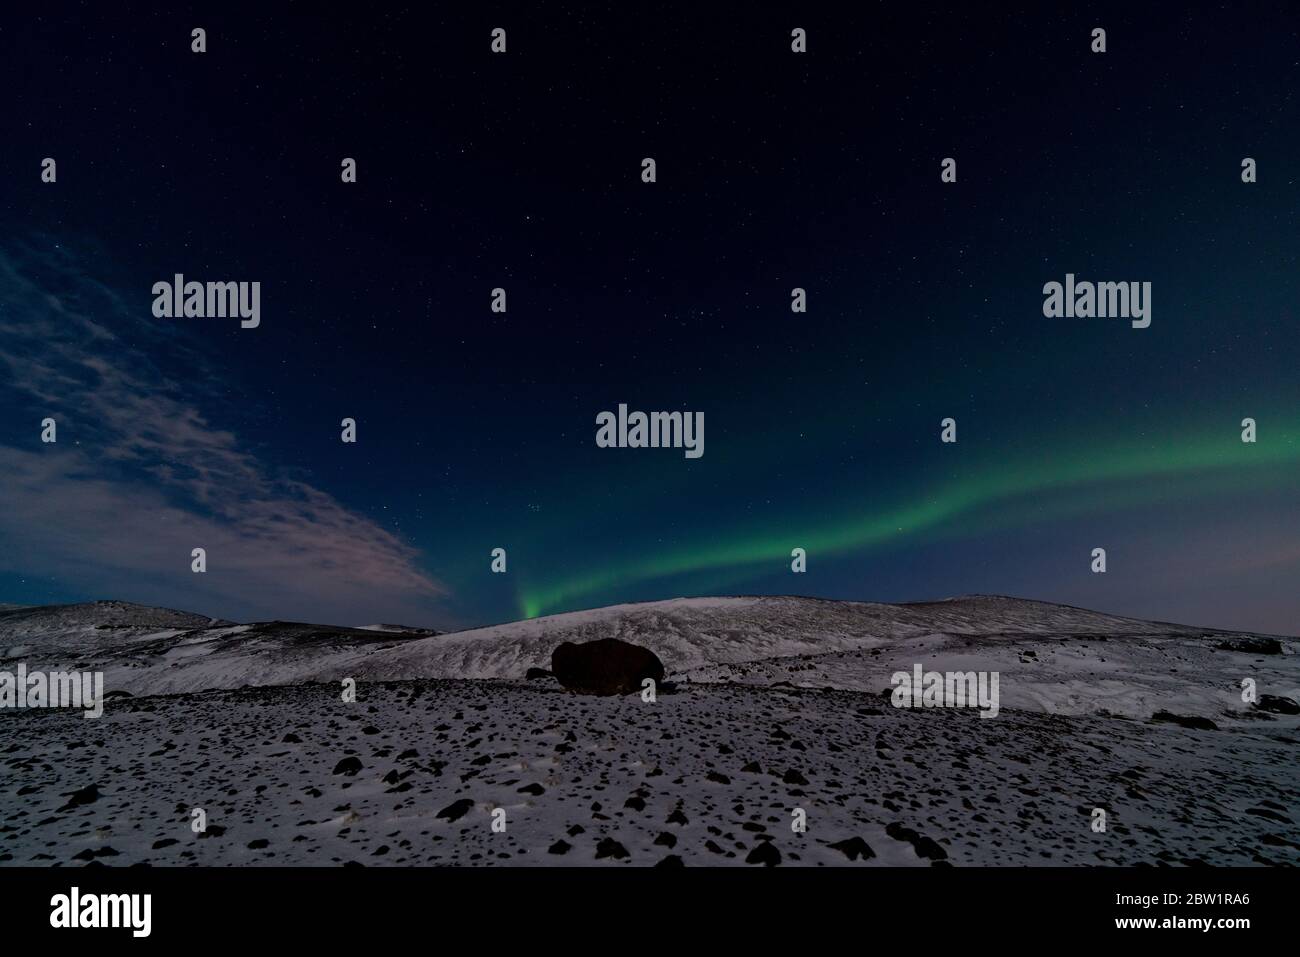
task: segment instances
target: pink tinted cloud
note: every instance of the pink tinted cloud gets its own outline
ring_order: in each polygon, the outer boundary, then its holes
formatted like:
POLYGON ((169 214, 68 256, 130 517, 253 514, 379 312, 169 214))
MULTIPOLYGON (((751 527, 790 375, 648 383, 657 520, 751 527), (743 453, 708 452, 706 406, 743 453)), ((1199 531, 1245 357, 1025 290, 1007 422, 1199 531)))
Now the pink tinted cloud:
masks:
POLYGON ((327 611, 345 622, 405 615, 428 619, 432 605, 447 589, 419 567, 417 552, 374 521, 350 509, 323 490, 284 474, 242 447, 236 434, 212 421, 199 405, 220 405, 201 383, 220 381, 205 359, 171 332, 129 312, 115 293, 86 276, 70 258, 46 258, 34 269, 31 254, 0 252, 0 384, 21 396, 15 419, 30 420, 30 441, 0 446, 0 535, 0 568, 54 578, 72 589, 113 589, 106 597, 130 597, 141 592, 207 597, 218 613, 305 617, 327 611), (47 414, 64 424, 59 444, 40 444, 38 424, 47 414), (159 372, 149 354, 166 354, 169 368, 184 368, 185 388, 159 372), (201 576, 190 572, 190 549, 207 548, 209 572, 201 576))

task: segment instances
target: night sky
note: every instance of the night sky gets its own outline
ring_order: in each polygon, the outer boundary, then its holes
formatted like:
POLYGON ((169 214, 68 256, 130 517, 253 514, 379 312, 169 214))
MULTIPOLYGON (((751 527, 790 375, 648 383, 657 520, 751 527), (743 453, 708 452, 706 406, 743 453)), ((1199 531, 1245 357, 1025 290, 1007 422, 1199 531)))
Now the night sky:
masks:
POLYGON ((1102 8, 923 11, 910 4, 703 10, 620 5, 460 5, 461 13, 368 4, 323 16, 315 6, 127 13, 104 5, 23 5, 0 24, 0 601, 31 603, 117 598, 226 616, 462 627, 600 605, 687 595, 773 593, 901 602, 986 591, 1194 624, 1300 633, 1300 263, 1300 19, 1286 3, 1144 13, 1102 8), (596 448, 595 416, 624 402, 632 409, 704 411, 706 451, 596 448), (237 319, 154 318, 151 287, 177 273, 199 281, 260 281, 261 326, 242 330, 237 319), (1044 282, 1080 279, 1152 282, 1152 321, 1043 317, 1044 282), (492 548, 508 549, 508 573, 490 573, 492 548), (192 547, 207 548, 208 573, 190 572, 192 547), (940 443, 940 420, 956 418, 958 443, 940 443), (808 573, 790 573, 795 546, 808 549, 808 573), (1241 182, 1242 157, 1258 160, 1258 183, 1241 182), (343 417, 357 419, 357 444, 339 441, 343 417), (490 53, 491 28, 507 30, 507 53, 490 53), (807 29, 808 53, 790 52, 792 28, 807 29), (1107 29, 1107 53, 1089 52, 1093 27, 1107 29), (940 183, 942 158, 957 159, 957 183, 940 183), (807 289, 808 313, 790 312, 794 286, 807 289), (207 53, 190 52, 192 28, 207 29, 207 53), (357 159, 357 183, 340 182, 342 158, 357 159), (57 419, 58 443, 40 442, 44 417, 57 419), (506 288, 508 312, 489 310, 492 288, 506 288), (1107 549, 1107 574, 1089 570, 1094 547, 1107 549), (41 183, 42 158, 57 160, 57 183, 41 183), (642 158, 657 160, 657 183, 641 182, 642 158), (1240 441, 1246 416, 1258 420, 1258 442, 1240 441))

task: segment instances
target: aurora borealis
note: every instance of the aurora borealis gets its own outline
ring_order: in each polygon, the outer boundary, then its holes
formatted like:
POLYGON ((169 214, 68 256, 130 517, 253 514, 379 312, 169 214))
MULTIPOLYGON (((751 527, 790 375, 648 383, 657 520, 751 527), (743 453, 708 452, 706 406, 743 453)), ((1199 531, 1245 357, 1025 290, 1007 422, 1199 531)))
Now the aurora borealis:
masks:
POLYGON ((1210 626, 1295 632, 1300 612, 1300 451, 1297 38, 1234 11, 1106 12, 1109 52, 1088 53, 1093 12, 1030 18, 1014 12, 806 14, 809 54, 790 56, 785 21, 711 13, 512 15, 510 53, 493 60, 475 14, 411 13, 295 25, 247 11, 210 18, 208 53, 190 55, 185 17, 166 13, 123 33, 93 10, 84 36, 40 28, 4 68, 15 114, 31 118, 1 142, 0 253, 0 602, 120 598, 226 616, 464 627, 619 602, 743 591, 900 602, 992 591, 1210 626), (708 451, 596 447, 596 415, 619 406, 704 413, 708 451), (260 282, 260 324, 153 316, 151 288, 174 277, 260 282), (1152 322, 1043 315, 1043 284, 1070 275, 1152 283, 1152 322), (189 550, 208 548, 210 572, 190 574, 189 550), (357 183, 339 183, 339 158, 356 157, 357 183), (43 417, 59 420, 58 445, 40 444, 43 417), (44 156, 59 159, 58 184, 39 181, 44 156), (344 72, 325 65, 351 49, 366 51, 344 72), (1107 548, 1107 574, 1089 572, 1092 548, 1107 548), (808 313, 790 312, 791 288, 807 289, 808 313), (956 157, 957 182, 940 182, 940 159, 956 157), (343 417, 357 421, 357 444, 338 441, 343 417), (489 570, 494 547, 509 551, 507 574, 489 570), (808 550, 807 573, 790 572, 792 548, 808 550), (956 419, 958 442, 938 441, 943 418, 956 419), (1240 181, 1245 156, 1258 160, 1258 183, 1240 181), (492 289, 508 290, 508 312, 490 311, 492 289), (646 156, 659 164, 655 184, 638 177, 646 156), (1240 441, 1245 417, 1259 424, 1255 444, 1240 441))
POLYGON ((1268 450, 1258 450, 1227 434, 1194 437, 1163 448, 1107 450, 1054 456, 1050 464, 1013 462, 987 468, 981 474, 955 481, 927 495, 878 512, 809 520, 805 536, 782 539, 775 534, 743 536, 722 545, 703 544, 657 555, 651 561, 598 571, 551 588, 523 594, 522 610, 527 618, 559 609, 581 607, 584 599, 613 592, 621 585, 691 573, 736 572, 737 580, 754 574, 758 565, 776 566, 787 560, 792 543, 819 555, 835 556, 930 536, 937 538, 972 532, 969 523, 996 528, 1041 520, 1054 514, 1147 504, 1176 488, 1190 497, 1227 493, 1246 485, 1257 491, 1272 488, 1295 490, 1300 444, 1295 428, 1276 438, 1268 450), (1056 495, 1047 516, 1041 511, 1027 512, 1024 501, 1033 495, 1056 495), (1101 486, 1100 498, 1088 493, 1101 486))

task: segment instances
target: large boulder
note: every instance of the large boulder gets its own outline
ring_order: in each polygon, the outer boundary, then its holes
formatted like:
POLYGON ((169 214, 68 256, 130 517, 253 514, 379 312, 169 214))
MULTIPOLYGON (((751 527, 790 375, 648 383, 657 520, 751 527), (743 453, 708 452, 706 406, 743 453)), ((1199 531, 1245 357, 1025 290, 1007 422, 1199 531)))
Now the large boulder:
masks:
POLYGON ((661 660, 648 649, 613 638, 606 638, 578 644, 564 642, 554 649, 551 660, 554 677, 567 689, 580 693, 599 695, 627 694, 641 691, 643 679, 649 678, 658 683, 662 682, 665 672, 661 660))

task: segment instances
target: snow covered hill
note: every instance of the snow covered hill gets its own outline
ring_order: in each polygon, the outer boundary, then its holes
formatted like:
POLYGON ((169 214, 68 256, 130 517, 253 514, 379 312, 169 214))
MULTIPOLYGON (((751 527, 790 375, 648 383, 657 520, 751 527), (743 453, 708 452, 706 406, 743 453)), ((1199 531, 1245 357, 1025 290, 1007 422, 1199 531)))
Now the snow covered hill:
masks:
POLYGON ((988 596, 899 605, 781 597, 692 598, 613 606, 447 634, 386 626, 351 628, 283 622, 236 624, 181 612, 113 602, 0 611, 0 668, 22 659, 31 668, 75 667, 105 672, 105 688, 140 695, 342 680, 471 679, 522 679, 529 667, 547 668, 556 645, 614 636, 652 649, 677 681, 726 682, 877 692, 889 687, 891 675, 920 663, 926 671, 999 671, 1003 707, 1071 714, 1105 711, 1144 719, 1159 710, 1216 718, 1250 713, 1240 694, 1242 677, 1252 677, 1261 691, 1295 698, 1300 692, 1300 642, 1279 639, 1280 654, 1252 654, 1218 647, 1232 634, 1172 624, 1137 620, 1037 601, 988 596))
POLYGON ((978 596, 919 604, 893 605, 781 597, 699 598, 616 606, 449 634, 280 622, 243 624, 117 602, 0 610, 0 668, 103 670, 106 689, 137 696, 109 701, 95 721, 67 709, 0 710, 0 864, 489 864, 917 866, 1071 864, 1300 864, 1300 716, 1242 702, 1243 679, 1277 700, 1300 700, 1300 644, 1295 639, 1216 632, 1016 599, 978 596), (658 699, 569 695, 552 678, 525 678, 560 642, 617 637, 655 650, 669 670, 658 699), (926 671, 998 671, 1001 707, 994 721, 968 708, 904 709, 883 698, 892 674, 919 665, 926 671), (1110 816, 1105 833, 1090 827, 1097 808, 1110 816), (190 829, 193 808, 203 808, 207 830, 190 829), (342 678, 357 678, 355 698, 339 693, 342 678), (499 809, 509 818, 504 834, 490 826, 499 809), (790 828, 798 814, 806 815, 806 833, 790 828))
POLYGON ((333 673, 332 662, 349 662, 366 651, 408 640, 404 633, 276 621, 240 624, 190 613, 114 601, 79 604, 34 607, 0 613, 0 670, 13 670, 20 661, 31 670, 71 669, 104 672, 106 691, 124 691, 138 695, 292 683, 320 673, 333 673))

